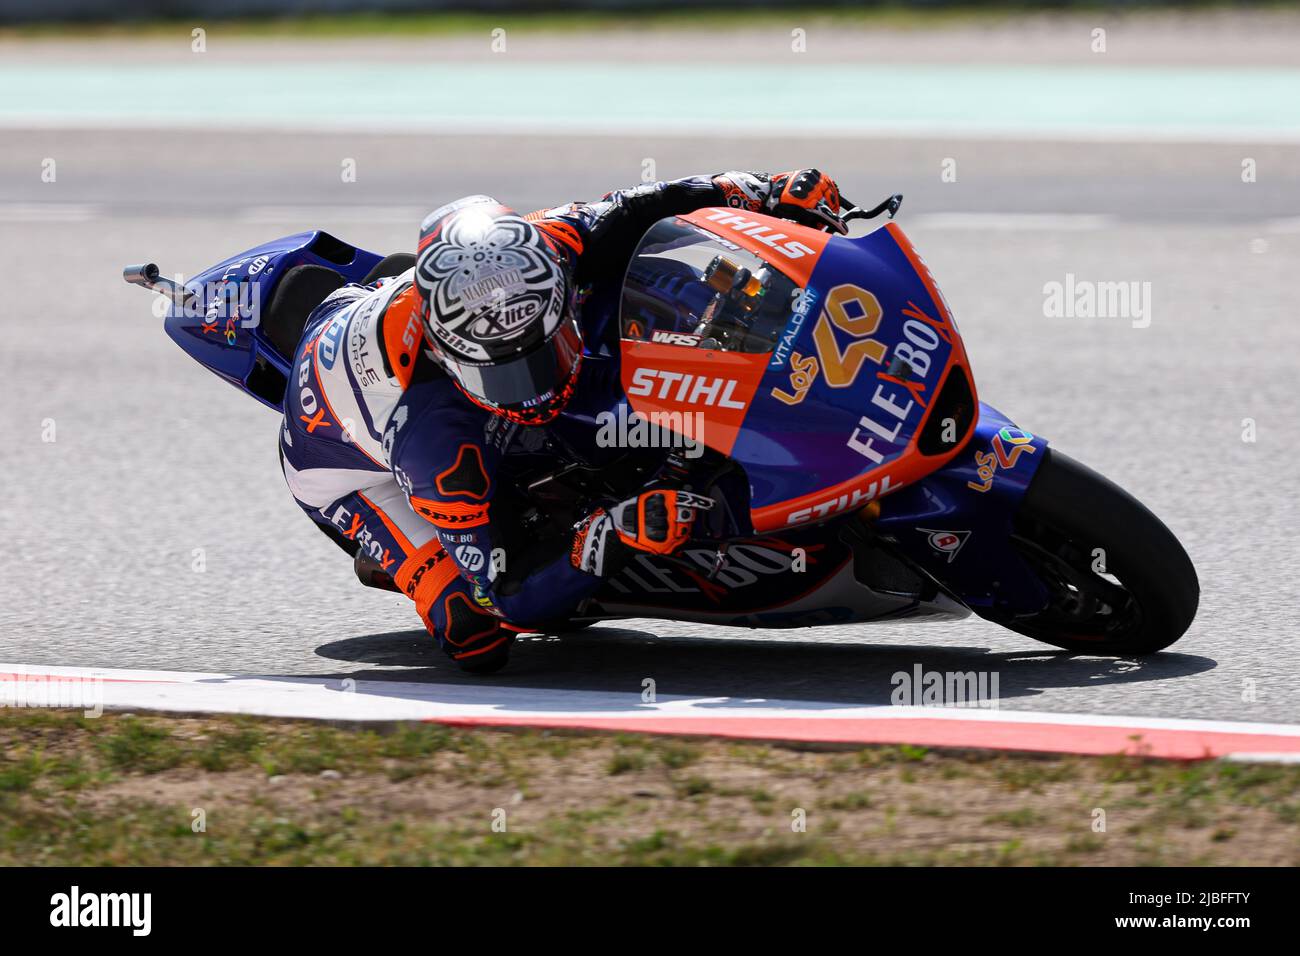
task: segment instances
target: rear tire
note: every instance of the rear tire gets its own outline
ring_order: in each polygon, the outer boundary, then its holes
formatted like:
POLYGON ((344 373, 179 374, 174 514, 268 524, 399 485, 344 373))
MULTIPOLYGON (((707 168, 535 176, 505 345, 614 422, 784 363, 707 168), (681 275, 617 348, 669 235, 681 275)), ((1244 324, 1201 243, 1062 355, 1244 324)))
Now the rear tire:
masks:
POLYGON ((1199 585, 1195 569, 1179 541, 1151 511, 1114 483, 1060 452, 1048 449, 1018 512, 1012 542, 1052 595, 1046 608, 1033 614, 999 617, 999 624, 1043 642, 1074 651, 1127 656, 1153 653, 1171 645, 1189 628, 1199 603, 1199 585))

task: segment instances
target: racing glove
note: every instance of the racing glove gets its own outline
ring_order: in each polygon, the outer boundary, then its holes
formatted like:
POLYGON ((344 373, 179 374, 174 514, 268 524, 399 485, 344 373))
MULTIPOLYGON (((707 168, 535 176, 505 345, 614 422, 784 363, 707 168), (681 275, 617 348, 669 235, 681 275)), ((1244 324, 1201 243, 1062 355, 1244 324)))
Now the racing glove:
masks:
POLYGON ((760 211, 813 228, 828 228, 843 235, 848 229, 839 216, 841 199, 837 184, 828 176, 813 167, 766 176, 759 174, 733 171, 714 177, 714 183, 722 193, 727 205, 756 212, 760 211))
POLYGON ((774 215, 816 228, 827 228, 842 234, 848 230, 839 215, 841 197, 837 184, 828 176, 812 168, 778 174, 773 177, 771 194, 768 199, 768 210, 774 215))
POLYGON ((664 555, 673 553, 688 540, 697 514, 712 508, 715 502, 710 498, 690 492, 654 487, 608 508, 598 508, 575 526, 571 562, 579 570, 604 578, 617 570, 636 552, 664 555))

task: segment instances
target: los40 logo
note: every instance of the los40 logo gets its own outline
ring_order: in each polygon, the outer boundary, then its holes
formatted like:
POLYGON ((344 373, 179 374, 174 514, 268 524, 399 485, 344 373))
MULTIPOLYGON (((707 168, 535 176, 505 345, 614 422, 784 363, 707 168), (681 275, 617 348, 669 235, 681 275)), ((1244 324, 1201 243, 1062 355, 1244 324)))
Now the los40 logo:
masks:
POLYGON ((1024 454, 1032 454, 1036 451, 1032 443, 1034 436, 1026 431, 1012 427, 1005 427, 995 434, 991 443, 992 450, 987 452, 976 452, 974 456, 979 481, 967 481, 968 486, 976 492, 985 493, 991 489, 998 470, 1007 470, 1013 468, 1018 458, 1024 454))
MULTIPOLYGON (((790 392, 774 387, 770 394, 779 401, 792 406, 802 402, 820 373, 831 388, 845 388, 853 385, 867 360, 882 367, 889 353, 889 345, 873 337, 878 331, 886 313, 874 293, 851 283, 835 286, 828 294, 812 334, 816 356, 791 352, 790 392), (841 349, 835 330, 849 337, 841 349)), ((894 345, 894 355, 904 360, 922 388, 932 368, 932 352, 949 337, 939 328, 939 323, 909 301, 902 327, 903 339, 894 345)))
POLYGON ((790 393, 774 387, 770 394, 787 405, 796 405, 803 401, 821 371, 831 387, 844 387, 852 383, 867 358, 881 365, 887 353, 887 345, 870 337, 879 329, 884 313, 874 293, 852 284, 842 284, 831 290, 813 331, 817 357, 791 353, 790 393), (849 335, 852 340, 841 352, 832 329, 837 328, 849 335))

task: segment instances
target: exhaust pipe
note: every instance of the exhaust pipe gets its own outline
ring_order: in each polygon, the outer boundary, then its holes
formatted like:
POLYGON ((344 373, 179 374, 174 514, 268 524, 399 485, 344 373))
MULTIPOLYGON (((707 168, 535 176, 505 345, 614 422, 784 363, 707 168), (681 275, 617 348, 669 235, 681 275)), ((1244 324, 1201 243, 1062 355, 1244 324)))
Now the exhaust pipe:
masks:
POLYGON ((188 306, 195 297, 195 294, 169 278, 161 276, 159 267, 153 263, 126 266, 123 271, 123 278, 126 282, 155 292, 169 299, 174 303, 183 307, 188 306))

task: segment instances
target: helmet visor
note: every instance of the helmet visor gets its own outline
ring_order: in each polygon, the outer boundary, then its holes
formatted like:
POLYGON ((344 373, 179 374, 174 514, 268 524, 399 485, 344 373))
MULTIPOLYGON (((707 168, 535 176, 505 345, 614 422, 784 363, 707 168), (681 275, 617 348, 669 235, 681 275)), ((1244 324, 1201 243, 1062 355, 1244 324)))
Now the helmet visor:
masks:
POLYGON ((582 352, 582 339, 574 318, 570 317, 561 322, 541 346, 517 357, 490 364, 471 364, 453 354, 442 352, 443 365, 466 392, 485 405, 500 409, 525 409, 544 404, 561 393, 572 378, 582 352))

